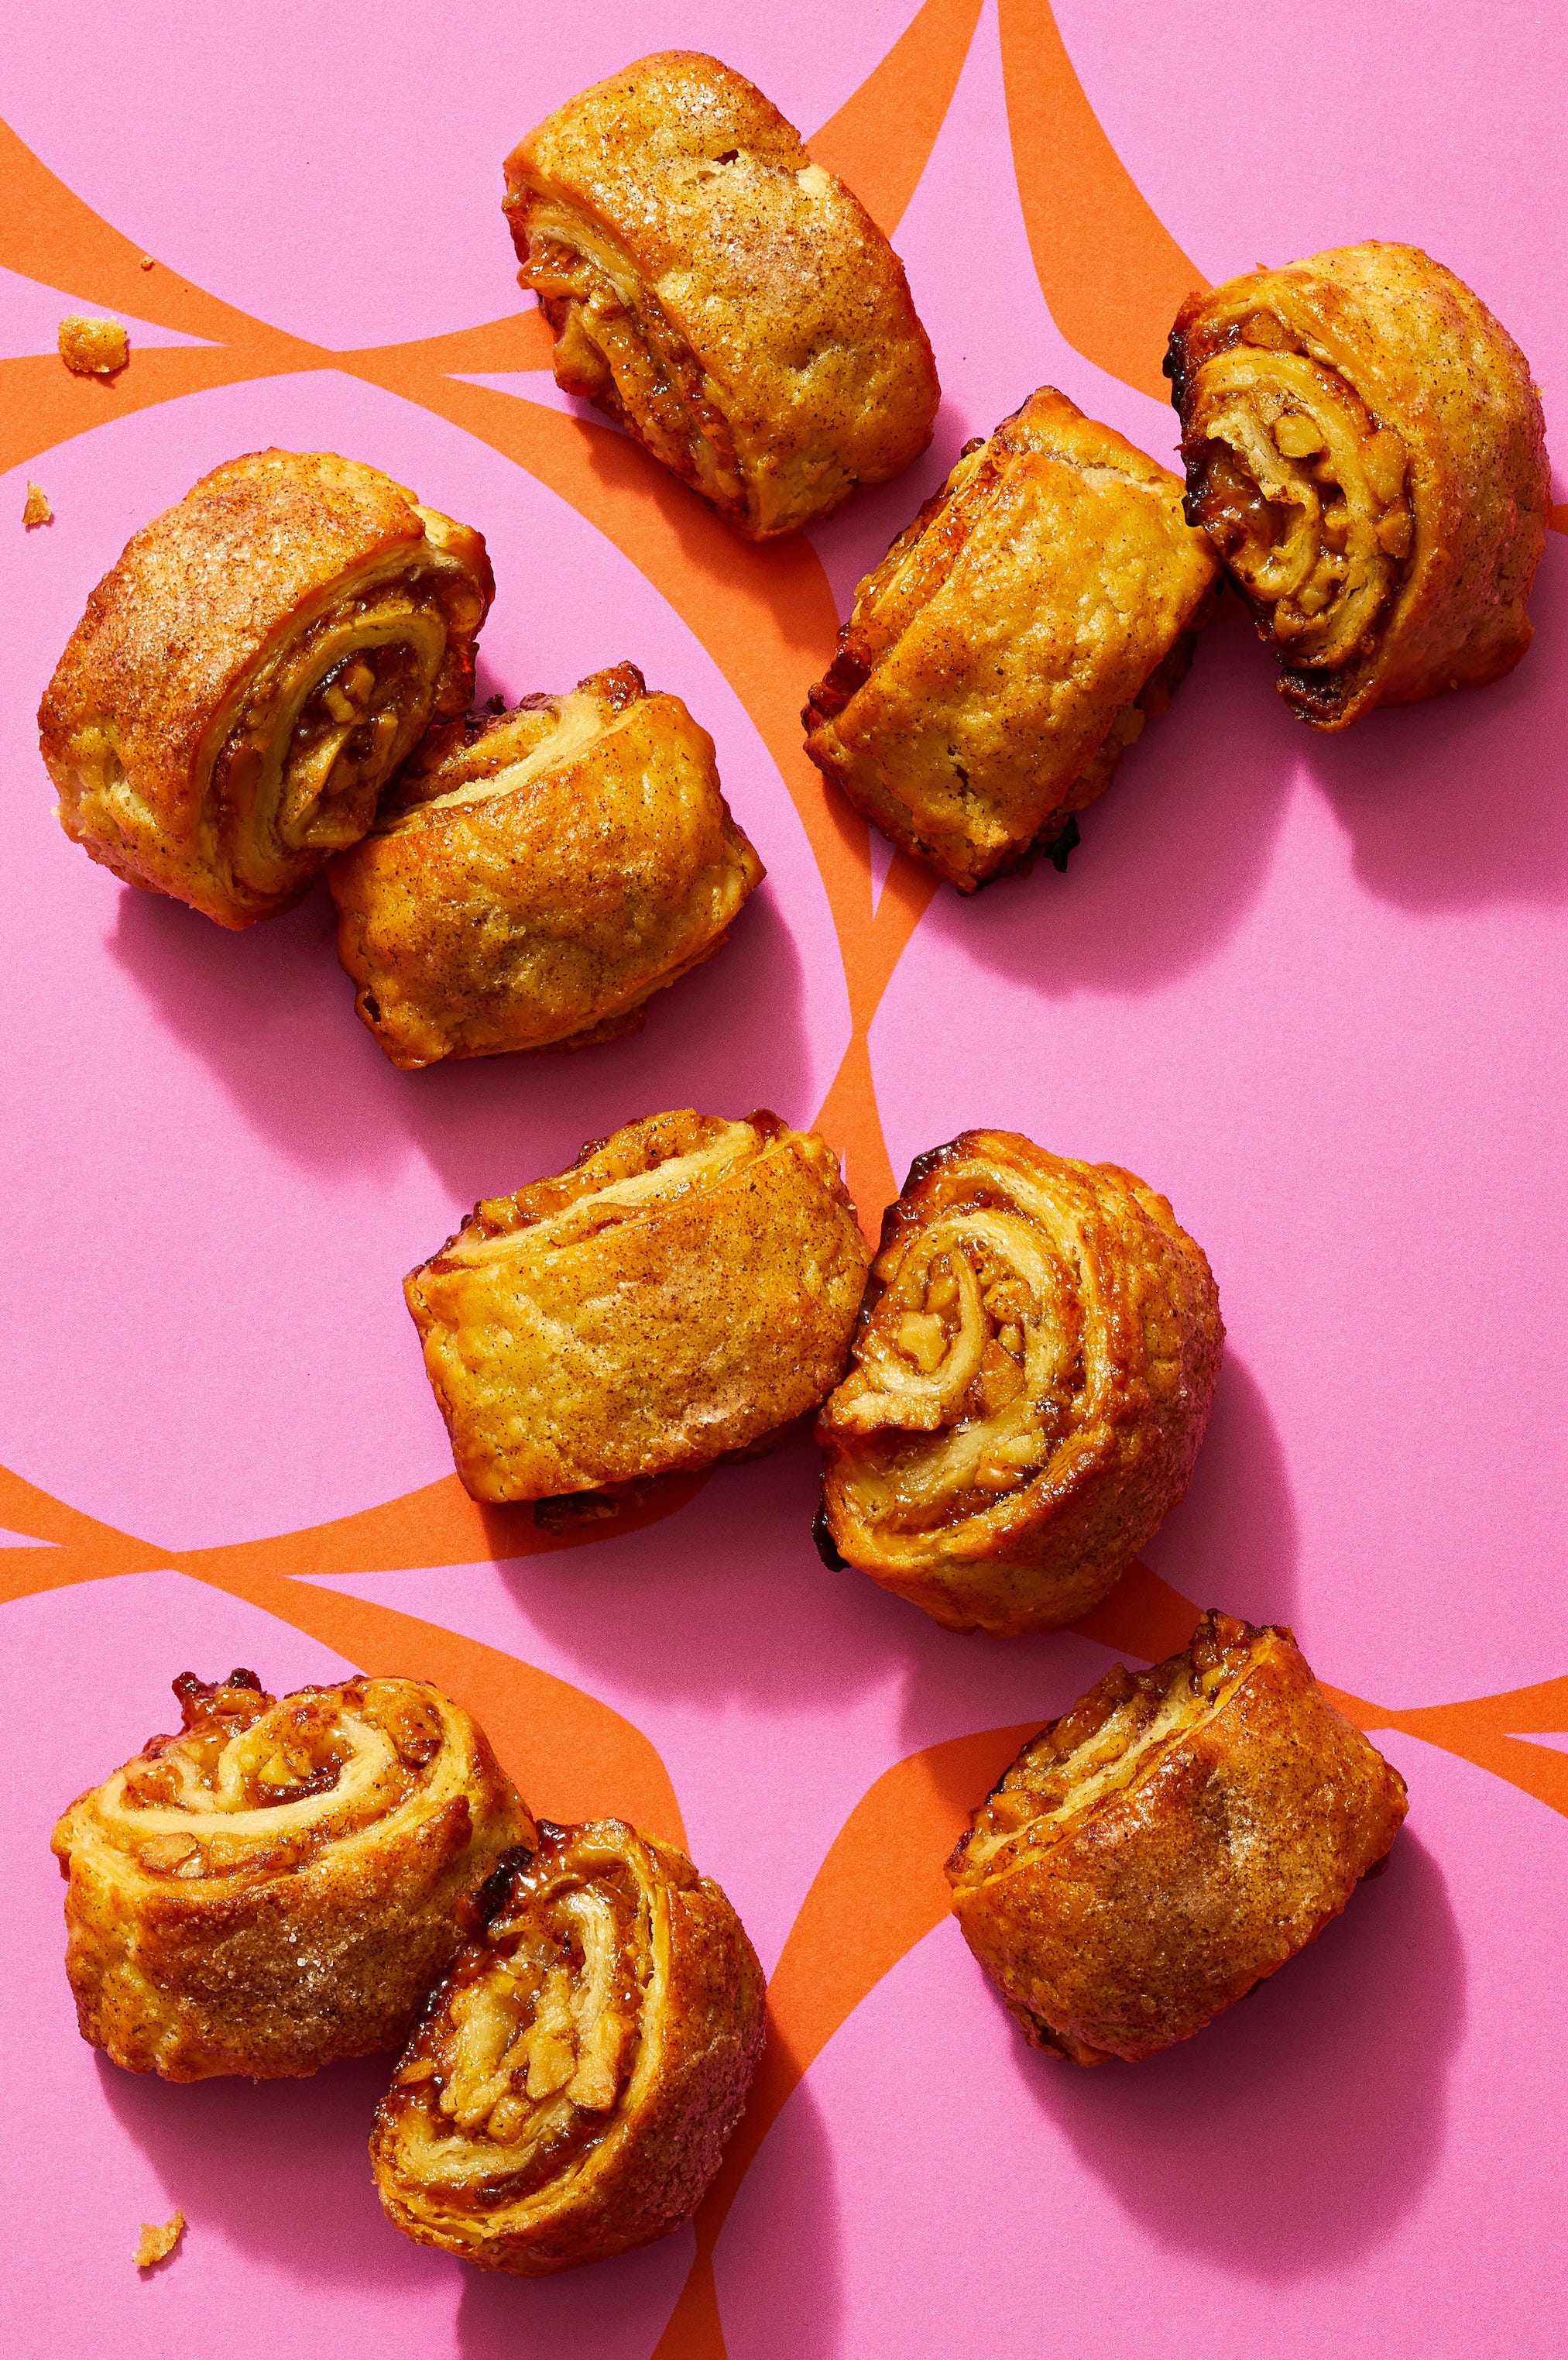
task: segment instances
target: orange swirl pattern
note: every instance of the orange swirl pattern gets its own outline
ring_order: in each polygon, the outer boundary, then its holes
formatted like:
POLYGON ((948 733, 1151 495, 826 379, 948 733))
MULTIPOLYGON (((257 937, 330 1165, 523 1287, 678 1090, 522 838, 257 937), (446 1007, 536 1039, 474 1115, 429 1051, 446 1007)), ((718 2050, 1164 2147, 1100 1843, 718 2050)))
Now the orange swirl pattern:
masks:
MULTIPOLYGON (((742 546, 622 436, 525 400, 458 381, 453 372, 515 372, 548 366, 551 337, 535 311, 400 345, 333 352, 254 318, 162 268, 142 272, 139 249, 84 204, 0 123, 0 266, 80 299, 211 341, 194 348, 142 348, 113 382, 71 376, 52 355, 0 361, 0 467, 10 468, 113 417, 215 386, 326 367, 354 374, 432 410, 487 443, 559 494, 631 560, 706 646, 751 716, 799 811, 827 893, 848 989, 852 1032, 816 1124, 840 1150, 869 1232, 896 1189, 877 1112, 866 1038, 884 990, 933 891, 932 879, 898 853, 874 905, 866 825, 827 791, 802 753, 797 716, 802 683, 827 667, 838 622, 825 574, 810 545, 742 546)), ((0 1470, 0 1523, 49 1546, 0 1547, 0 1602, 63 1585, 167 1568, 212 1584, 330 1645, 363 1671, 423 1677, 459 1699, 479 1719, 520 1788, 568 1820, 616 1814, 682 1845, 679 1800, 656 1748, 623 1717, 562 1680, 458 1633, 297 1578, 485 1563, 582 1546, 680 1512, 704 1479, 673 1480, 613 1521, 561 1536, 536 1532, 527 1511, 477 1506, 452 1478, 325 1525, 227 1546, 173 1552, 142 1542, 0 1470)), ((697 2256, 654 2360, 724 2360, 713 2245, 746 2173, 798 2082, 857 2005, 948 1911, 942 1865, 967 1815, 1035 1723, 968 1734, 922 1750, 884 1771, 846 1819, 804 1897, 769 1985, 769 2038, 748 2111, 697 2221, 697 2256)), ((1176 304, 1203 279, 1141 197, 1093 114, 1045 0, 998 0, 1009 132, 1029 247, 1047 303, 1067 341, 1108 374, 1163 400, 1159 358, 1176 304)), ((946 113, 980 15, 980 0, 925 0, 894 49, 810 143, 891 232, 908 204, 946 113)), ((1408 1710, 1328 1690, 1361 1728, 1402 1731, 1471 1762, 1568 1817, 1568 1755, 1529 1740, 1568 1732, 1568 1676, 1523 1689, 1408 1710)), ((1186 1644, 1198 1609, 1138 1564, 1077 1629, 1106 1646, 1149 1661, 1186 1644)))

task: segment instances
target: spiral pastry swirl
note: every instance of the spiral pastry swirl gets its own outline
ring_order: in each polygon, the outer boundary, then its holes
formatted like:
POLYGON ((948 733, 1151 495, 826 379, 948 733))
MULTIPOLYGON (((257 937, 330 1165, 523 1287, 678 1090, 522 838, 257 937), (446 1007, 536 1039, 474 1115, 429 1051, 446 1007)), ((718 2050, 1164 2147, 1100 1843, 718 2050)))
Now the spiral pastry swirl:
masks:
POLYGON ((1312 727, 1339 729, 1378 704, 1402 704, 1496 680, 1518 663, 1533 637, 1526 603, 1543 546, 1550 496, 1541 403, 1521 351, 1471 289, 1417 247, 1371 241, 1242 276, 1187 302, 1176 320, 1165 365, 1181 424, 1190 518, 1206 529, 1281 668, 1280 694, 1312 727))
POLYGON ((721 1890, 673 1849, 609 1819, 571 1829, 541 1823, 538 1847, 503 1863, 469 1913, 474 1933, 430 2001, 376 2114, 370 2149, 377 2189, 389 2217, 407 2235, 484 2267, 534 2277, 623 2252, 663 2235, 691 2215, 717 2169, 724 2143, 738 2118, 763 2043, 762 1972, 738 1918, 721 1890))
POLYGON ((1223 1338, 1216 1291, 1203 1251, 1177 1225, 1168 1202, 1127 1171, 1053 1156, 1018 1133, 978 1130, 918 1160, 885 1223, 846 1377, 823 1405, 817 1430, 826 1451, 821 1534, 840 1557, 953 1629, 1016 1635, 1075 1622, 1106 1593, 1183 1491, 1208 1419, 1223 1338))
POLYGON ((435 745, 456 730, 472 700, 475 640, 494 593, 483 537, 420 504, 376 468, 332 455, 272 450, 225 463, 137 533, 95 590, 39 707, 40 741, 67 835, 125 881, 169 894, 235 930, 295 902, 331 857, 367 832, 382 786, 433 730, 435 745))
POLYGON ((521 270, 557 337, 553 369, 562 388, 595 402, 744 536, 761 541, 799 530, 833 513, 860 483, 880 483, 902 470, 927 446, 940 396, 932 355, 897 256, 855 198, 809 156, 795 130, 753 84, 716 59, 689 50, 649 55, 571 100, 525 137, 507 159, 506 208, 521 270))
POLYGON ((1117 1665, 1065 1715, 1027 1743, 980 1808, 947 1865, 956 1918, 971 1949, 1032 2043, 1082 2065, 1143 2059, 1194 2034, 1317 1936, 1389 1850, 1407 1809, 1404 1780, 1328 1702, 1288 1630, 1208 1612, 1185 1650, 1139 1674, 1117 1665))
POLYGON ((357 985, 357 1011, 394 1064, 408 1069, 448 1057, 587 1045, 640 1030, 648 999, 717 951, 763 868, 721 793, 712 741, 676 696, 649 693, 637 667, 624 663, 590 677, 565 697, 538 696, 470 731, 463 745, 391 797, 373 832, 332 864, 328 878, 339 911, 338 956, 357 985))
POLYGON ((262 2078, 307 2075, 332 2060, 397 2047, 458 1945, 454 1911, 507 1849, 531 1837, 533 1823, 478 1728, 463 1710, 420 1681, 359 1677, 274 1699, 243 1668, 211 1685, 188 1673, 176 1681, 183 1730, 151 1739, 139 1755, 70 1806, 51 1841, 66 1881, 67 1965, 82 2036, 125 2069, 182 2082, 230 2072, 262 2078))

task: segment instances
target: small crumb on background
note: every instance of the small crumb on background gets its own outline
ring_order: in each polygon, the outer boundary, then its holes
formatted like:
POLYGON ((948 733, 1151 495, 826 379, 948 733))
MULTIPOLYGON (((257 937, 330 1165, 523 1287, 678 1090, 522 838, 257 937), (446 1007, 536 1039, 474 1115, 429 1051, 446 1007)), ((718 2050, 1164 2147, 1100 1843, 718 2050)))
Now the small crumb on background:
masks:
POLYGON ((167 2223, 160 2225, 143 2224, 135 2256, 136 2267, 145 2270, 166 2259, 173 2251, 184 2234, 186 2224, 183 2211, 177 2210, 167 2223))
POLYGON ((151 270, 155 266, 153 257, 144 255, 139 261, 139 268, 145 271, 151 270))
POLYGON ((27 486, 27 494, 22 520, 25 527, 28 529, 53 521, 53 510, 41 486, 30 480, 27 486))
POLYGON ((93 319, 81 315, 69 315, 60 322, 58 340, 60 354, 72 372, 82 374, 112 375, 125 366, 128 358, 128 343, 125 328, 115 321, 93 319))

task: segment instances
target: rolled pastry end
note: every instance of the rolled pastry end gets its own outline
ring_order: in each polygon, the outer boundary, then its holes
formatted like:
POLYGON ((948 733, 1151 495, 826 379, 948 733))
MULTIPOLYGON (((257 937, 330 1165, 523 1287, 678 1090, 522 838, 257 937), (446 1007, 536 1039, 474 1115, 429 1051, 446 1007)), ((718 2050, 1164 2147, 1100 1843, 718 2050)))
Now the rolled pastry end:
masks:
POLYGON ((713 2178, 746 2099, 763 2041, 764 1978, 742 1924, 722 1891, 674 1849, 607 1819, 568 1829, 541 1823, 537 1848, 511 1855, 468 1913, 473 1933, 430 2001, 377 2111, 370 2151, 378 2193, 391 2221, 408 2236, 485 2267, 537 2277, 621 2253, 659 2238, 691 2216, 713 2178))
POLYGON ((649 998, 713 955, 764 869, 721 792, 713 742, 676 696, 649 693, 637 668, 626 662, 592 676, 564 697, 531 696, 514 711, 471 726, 465 743, 395 791, 372 832, 331 865, 341 962, 357 986, 357 1012, 396 1065, 416 1068, 446 1057, 584 1046, 640 1029, 649 998))
POLYGON ((464 1488, 483 1501, 555 1500, 753 1453, 820 1403, 842 1374, 864 1285, 867 1253, 832 1149, 762 1110, 735 1121, 684 1110, 648 1117, 588 1147, 572 1170, 479 1205, 459 1233, 407 1280, 405 1291, 464 1488))
POLYGON ((41 702, 40 741, 66 833, 123 880, 169 895, 236 929, 291 906, 335 853, 369 830, 382 788, 416 748, 457 734, 472 699, 475 641, 495 586, 481 535, 427 508, 376 469, 333 454, 267 451, 225 463, 136 534, 93 595, 41 702))
POLYGON ((1193 2035, 1316 1937, 1388 1853, 1408 1808, 1403 1778, 1328 1702, 1287 1629, 1247 1623, 1211 1610, 1184 1651, 1141 1673, 1116 1666, 1066 1715, 1029 1742, 980 1808, 946 1866, 956 1916, 970 1948, 1033 2044, 1082 2065, 1143 2059, 1193 2035))
POLYGON ((649 55, 572 99, 526 137, 507 159, 506 209, 521 269, 556 335, 554 371, 562 388, 595 402, 733 527, 752 540, 773 539, 826 518, 860 485, 897 475, 928 445, 940 397, 934 362, 898 257, 855 196, 810 156, 794 129, 749 82, 714 58, 685 50, 649 55))
POLYGON ((1209 1415, 1224 1337, 1216 1290, 1203 1252, 1178 1225, 1167 1201, 1130 1173, 1051 1155, 1018 1133, 979 1130, 919 1159, 886 1218, 846 1375, 820 1412, 825 1535, 841 1558, 952 1629, 1016 1636, 1077 1622, 1107 1593, 1184 1491, 1209 1415))
POLYGON ((1206 539, 1184 519, 1180 481, 1051 388, 1041 388, 987 440, 967 444, 947 481, 859 586, 831 670, 811 691, 803 716, 809 758, 883 832, 964 892, 1027 864, 1033 853, 1075 838, 1075 816, 1108 789, 1124 752, 1171 703, 1211 610, 1217 569, 1206 539))
POLYGON ((1526 605, 1543 544, 1551 494, 1541 399, 1521 351, 1470 288, 1415 246, 1370 241, 1247 275, 1189 300, 1176 320, 1165 365, 1181 423, 1189 516, 1207 531, 1281 670, 1279 694, 1312 727, 1338 730, 1379 704, 1404 704, 1497 680, 1519 661, 1533 636, 1526 605))
POLYGON ((209 1685, 186 1673, 174 1684, 184 1722, 71 1805, 55 1827, 51 1844, 66 1879, 67 1965, 82 2036, 125 2069, 182 2082, 233 2072, 261 2078, 307 2075, 334 2060, 397 2047, 459 1942, 452 1912, 511 1846, 532 1839, 533 1822, 477 1726, 462 1709, 420 1681, 361 1678, 273 1699, 248 1670, 209 1685))

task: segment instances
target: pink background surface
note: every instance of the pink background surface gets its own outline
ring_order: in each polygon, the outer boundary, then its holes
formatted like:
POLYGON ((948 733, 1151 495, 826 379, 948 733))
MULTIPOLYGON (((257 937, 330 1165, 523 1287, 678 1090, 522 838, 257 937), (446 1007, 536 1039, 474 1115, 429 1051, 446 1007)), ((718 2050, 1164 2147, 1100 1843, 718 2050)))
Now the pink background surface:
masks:
MULTIPOLYGON (((55 1495, 168 1548, 271 1535, 373 1505, 451 1469, 396 1282, 471 1206, 656 1105, 814 1116, 850 1032, 826 899, 793 805, 724 675, 648 581, 561 501, 482 443, 395 396, 330 370, 198 394, 103 424, 0 481, 0 520, 37 475, 58 521, 5 547, 0 770, 5 798, 6 1463, 55 1495), (500 583, 480 683, 515 696, 629 656, 713 731, 727 794, 770 870, 724 956, 655 1006, 642 1037, 585 1056, 395 1075, 354 1020, 321 901, 237 938, 92 869, 58 831, 31 726, 38 694, 89 590, 135 527, 221 458, 270 441, 369 458, 486 532, 500 583)), ((892 1164, 980 1120, 1134 1167, 1168 1192, 1217 1271, 1230 1340, 1214 1424, 1191 1491, 1148 1557, 1187 1596, 1291 1622, 1323 1677, 1395 1709, 1499 1691, 1562 1672, 1564 997, 1564 543, 1552 536, 1536 595, 1537 647, 1507 683, 1316 740, 1290 721, 1234 612, 1206 637, 1190 684, 1086 822, 1071 869, 932 903, 893 978, 870 1038, 892 1164)), ((737 2201, 716 2256, 731 2359, 1058 2355, 1555 2355, 1568 2313, 1560 2200, 1568 1827, 1528 1795, 1410 1738, 1388 1738, 1413 1799, 1394 1866, 1321 1945, 1198 2044, 1137 2072, 1072 2076, 1023 2049, 949 1928, 929 1938, 854 2014, 787 2106, 737 2201)), ((362 2151, 382 2066, 343 2066, 299 2088, 147 2086, 98 2063, 73 2034, 48 1828, 60 1807, 168 1721, 170 1677, 251 1661, 275 1688, 329 1675, 337 1659, 286 1626, 180 1575, 146 1572, 5 1606, 16 1765, 3 1836, 10 1924, 0 2348, 155 2354, 648 2355, 686 2272, 691 2240, 542 2287, 489 2280, 404 2244, 380 2219, 362 2151), (144 2283, 128 2264, 137 2225, 180 2203, 192 2225, 181 2254, 144 2283)), ((0 58, 0 114, 78 194, 169 267, 267 320, 339 346, 433 334, 515 307, 498 162, 517 134, 576 86, 661 43, 716 48, 809 131, 844 103, 914 8, 674 6, 162 5, 34 9, 0 58)), ((676 1783, 697 1863, 725 1884, 770 1965, 832 1836, 880 1770, 933 1739, 1059 1711, 1110 1659, 1087 1641, 957 1642, 811 1553, 814 1453, 800 1444, 716 1479, 679 1518, 558 1560, 343 1579, 340 1584, 504 1648, 604 1696, 652 1738, 676 1783)), ((1368 233, 1415 239, 1473 279, 1531 355, 1556 440, 1566 421, 1562 28, 1536 6, 1317 5, 1307 54, 1300 10, 1059 0, 1057 20, 1093 105, 1149 202, 1211 277, 1368 233)), ((972 434, 1046 379, 1164 457, 1173 421, 1064 344, 1039 291, 1017 203, 991 5, 898 239, 948 396, 931 453, 815 536, 839 601, 972 434)), ((76 294, 0 274, 0 353, 44 352, 76 294)), ((489 381, 553 400, 539 376, 489 381)))

